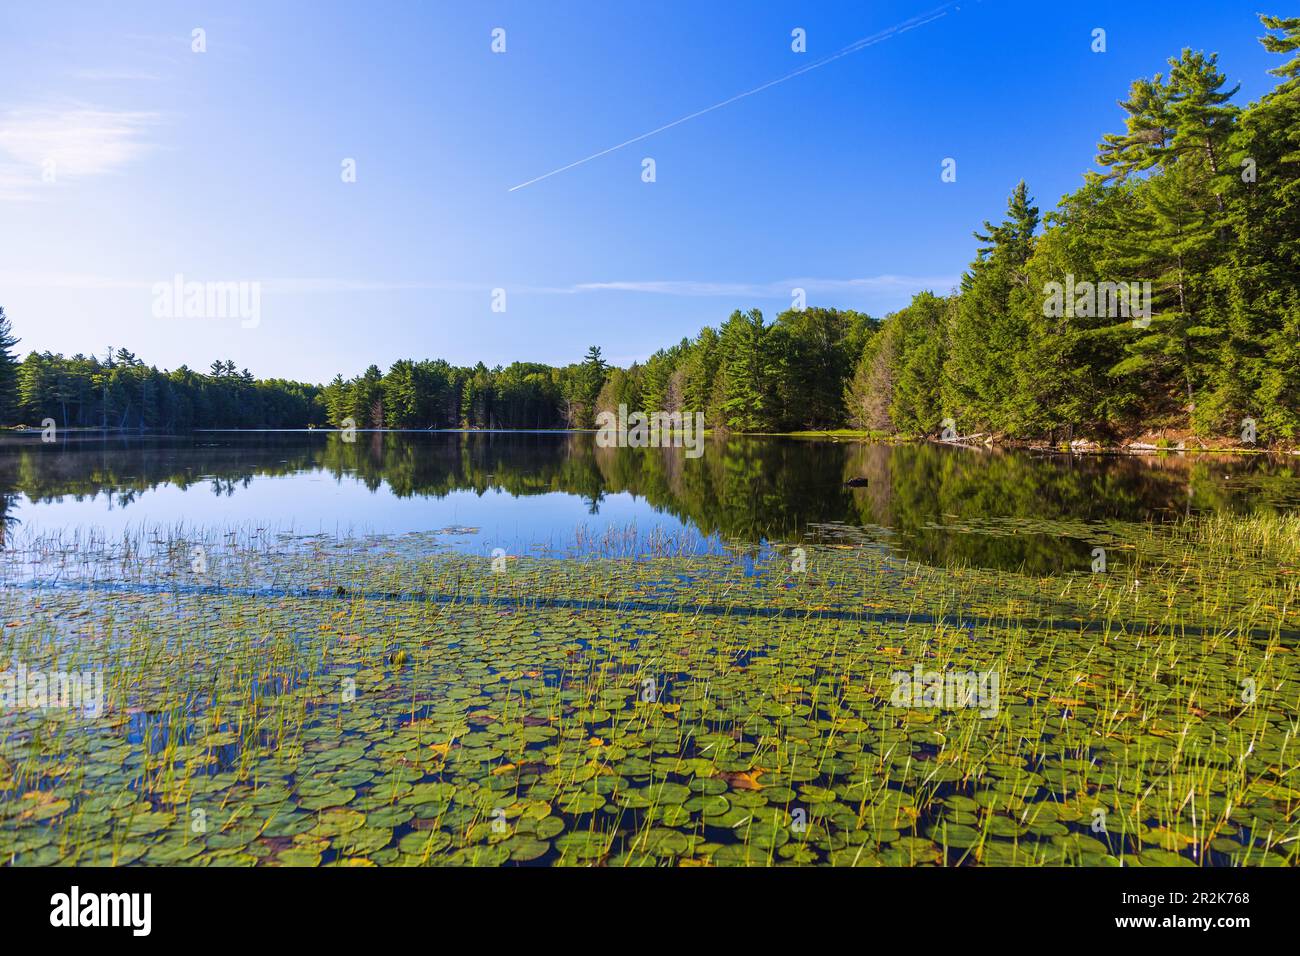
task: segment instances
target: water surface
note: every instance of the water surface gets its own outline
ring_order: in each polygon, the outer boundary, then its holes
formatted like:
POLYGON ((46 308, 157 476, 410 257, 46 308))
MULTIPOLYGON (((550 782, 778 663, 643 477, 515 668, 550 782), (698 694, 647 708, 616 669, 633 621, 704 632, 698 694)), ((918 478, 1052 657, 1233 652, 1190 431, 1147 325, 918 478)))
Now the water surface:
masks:
POLYGON ((107 437, 71 433, 48 445, 34 435, 0 437, 0 503, 7 535, 95 528, 112 535, 160 526, 254 526, 306 535, 391 534, 438 531, 448 547, 464 552, 635 551, 654 539, 690 550, 884 535, 910 559, 933 565, 954 562, 1048 574, 1087 566, 1092 549, 1088 529, 1114 522, 1163 522, 1207 512, 1300 509, 1300 471, 1294 459, 1253 456, 1076 456, 924 445, 886 445, 844 441, 743 437, 708 442, 703 457, 688 460, 680 449, 598 449, 591 433, 360 433, 352 444, 329 432, 207 432, 181 436, 107 437), (844 487, 852 476, 868 478, 866 488, 844 487))

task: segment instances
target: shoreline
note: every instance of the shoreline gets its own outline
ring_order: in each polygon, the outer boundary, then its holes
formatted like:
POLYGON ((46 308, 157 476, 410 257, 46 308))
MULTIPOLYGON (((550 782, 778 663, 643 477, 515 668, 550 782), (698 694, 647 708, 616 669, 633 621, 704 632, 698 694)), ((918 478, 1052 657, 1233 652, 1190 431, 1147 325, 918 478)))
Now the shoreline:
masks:
MULTIPOLYGON (((708 437, 775 438, 816 439, 840 442, 894 444, 939 444, 972 449, 1010 449, 1072 455, 1131 456, 1186 454, 1300 456, 1300 448, 1285 444, 1270 446, 1245 446, 1238 441, 1221 436, 1207 439, 1180 437, 1172 444, 1173 439, 1162 438, 1152 442, 1137 440, 1145 434, 1104 443, 1091 439, 1077 439, 1072 442, 1053 443, 1035 439, 996 439, 982 434, 946 440, 923 436, 893 435, 872 431, 845 429, 810 429, 780 432, 745 432, 732 430, 722 433, 710 427, 702 433, 708 437)), ((210 428, 182 431, 123 429, 78 426, 58 429, 61 434, 126 438, 139 437, 179 438, 199 434, 339 434, 343 429, 326 427, 284 428, 210 428)), ((540 435, 597 434, 599 429, 511 429, 465 428, 422 429, 358 428, 353 431, 358 434, 489 434, 540 435)), ((0 434, 24 435, 41 433, 40 426, 0 426, 0 434)))

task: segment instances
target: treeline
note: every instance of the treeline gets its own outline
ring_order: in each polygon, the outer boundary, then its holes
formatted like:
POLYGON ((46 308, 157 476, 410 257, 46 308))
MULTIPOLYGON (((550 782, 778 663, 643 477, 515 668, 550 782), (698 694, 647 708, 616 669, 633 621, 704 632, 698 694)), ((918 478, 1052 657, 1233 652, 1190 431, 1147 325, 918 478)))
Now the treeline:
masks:
POLYGON ((597 412, 616 408, 706 411, 710 425, 751 432, 833 424, 844 418, 840 390, 878 323, 866 316, 827 308, 786 312, 768 326, 759 311, 736 313, 717 331, 709 329, 626 369, 610 367, 594 345, 583 361, 562 367, 520 362, 504 367, 456 367, 443 360, 398 360, 384 373, 375 365, 348 381, 339 375, 323 387, 282 380, 259 380, 229 362, 215 361, 206 375, 184 367, 167 373, 146 365, 124 348, 101 358, 32 352, 20 363, 10 357, 11 399, 0 406, 0 421, 34 424, 50 417, 61 426, 172 430, 214 427, 287 428, 353 423, 358 428, 428 429, 432 428, 517 429, 592 428, 597 412))
POLYGON ((583 361, 562 367, 518 362, 503 368, 457 368, 444 361, 398 361, 384 374, 376 365, 350 381, 338 376, 322 390, 321 401, 335 426, 350 418, 359 427, 420 428, 592 428, 600 411, 616 411, 621 403, 631 410, 703 411, 710 426, 747 431, 767 431, 830 425, 843 421, 842 388, 878 323, 857 312, 811 308, 784 312, 768 325, 759 311, 736 312, 717 330, 710 328, 625 369, 607 365, 598 346, 592 346, 583 361))
POLYGON ((560 368, 538 363, 516 362, 507 367, 488 368, 481 363, 472 368, 453 366, 444 360, 422 361, 399 360, 385 373, 373 365, 357 377, 346 381, 339 374, 322 390, 319 401, 331 424, 341 425, 348 419, 361 428, 502 428, 547 429, 591 426, 590 408, 609 368, 594 347, 585 362, 560 368))
MULTIPOLYGON (((0 419, 147 428, 274 427, 354 423, 361 428, 591 428, 597 413, 626 405, 630 410, 703 412, 714 429, 755 432, 843 426, 913 435, 985 433, 1010 438, 1110 437, 1172 427, 1209 435, 1237 435, 1249 419, 1261 442, 1294 441, 1300 434, 1300 55, 1273 70, 1281 83, 1257 102, 1239 107, 1214 56, 1186 50, 1164 72, 1132 84, 1123 131, 1102 137, 1095 171, 1043 218, 1022 181, 1011 194, 1005 219, 974 234, 981 244, 959 287, 945 296, 926 291, 882 322, 856 312, 825 308, 792 309, 767 322, 758 310, 733 312, 729 319, 625 369, 608 366, 594 345, 582 361, 561 367, 521 362, 494 368, 406 360, 318 387, 277 380, 261 381, 218 361, 209 374, 146 368, 123 350, 107 360, 33 353, 21 364, 11 354, 15 342, 0 312, 0 419)), ((1285 55, 1300 51, 1300 18, 1262 17, 1266 50, 1285 55)))
MULTIPOLYGON (((145 364, 126 348, 111 350, 103 357, 32 352, 21 363, 13 359, 9 348, 0 348, 0 421, 36 424, 51 418, 57 426, 138 430, 181 431, 202 428, 295 428, 325 424, 325 412, 318 402, 319 386, 277 379, 257 380, 246 369, 238 371, 232 361, 214 361, 206 374, 183 367, 168 372, 145 364)), ((0 308, 0 346, 13 341, 3 312, 0 308)))
MULTIPOLYGON (((1294 440, 1300 433, 1300 56, 1271 71, 1283 81, 1259 101, 1239 108, 1215 57, 1186 50, 1163 73, 1135 82, 1125 102, 1125 131, 1103 136, 1094 172, 1046 218, 1045 229, 1023 183, 1013 191, 1004 221, 975 234, 983 245, 954 297, 921 296, 885 322, 868 346, 845 393, 849 421, 859 427, 931 434, 947 419, 960 434, 983 432, 1015 437, 1128 434, 1166 427, 1187 428, 1204 435, 1238 435, 1251 419, 1261 441, 1294 440), (1150 302, 1105 300, 1100 283, 1150 282, 1150 302), (1051 283, 1078 291, 1071 301, 1053 300, 1051 283)), ((1263 17, 1266 49, 1288 55, 1300 50, 1300 18, 1263 17)))

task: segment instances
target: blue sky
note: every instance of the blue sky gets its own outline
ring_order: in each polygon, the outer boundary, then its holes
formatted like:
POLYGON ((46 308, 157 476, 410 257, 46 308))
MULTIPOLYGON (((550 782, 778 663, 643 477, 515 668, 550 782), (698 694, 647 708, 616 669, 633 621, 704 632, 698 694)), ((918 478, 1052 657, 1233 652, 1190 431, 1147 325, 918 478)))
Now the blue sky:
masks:
POLYGON ((789 306, 792 287, 806 288, 808 303, 886 313, 921 288, 948 289, 974 253, 973 228, 1002 213, 1008 190, 1023 176, 1045 210, 1079 184, 1102 134, 1122 126, 1117 103, 1133 79, 1155 73, 1184 46, 1217 52, 1243 103, 1270 89, 1273 58, 1258 45, 1257 0, 1055 3, 998 0, 823 3, 442 2, 51 3, 0 6, 0 298, 27 350, 90 352, 123 345, 162 368, 228 358, 259 375, 321 381, 406 357, 444 357, 456 363, 573 362, 594 342, 622 365, 725 319, 734 308, 761 307, 769 317, 789 306), (155 317, 153 287, 180 274, 188 281, 261 283, 260 319, 155 317), (885 39, 519 190, 510 188, 785 76, 884 30, 885 39), (792 29, 806 30, 807 53, 791 51, 792 29), (957 182, 941 182, 941 162, 957 160, 957 182), (1091 52, 1093 28, 1106 30, 1106 53, 1091 52), (506 312, 491 310, 494 288, 506 289, 506 312), (491 51, 493 29, 505 29, 506 52, 491 51), (342 182, 343 160, 356 160, 356 183, 342 182), (193 29, 205 30, 206 52, 192 52, 193 29), (655 183, 641 181, 644 158, 655 160, 655 183), (905 33, 888 30, 934 13, 905 33))

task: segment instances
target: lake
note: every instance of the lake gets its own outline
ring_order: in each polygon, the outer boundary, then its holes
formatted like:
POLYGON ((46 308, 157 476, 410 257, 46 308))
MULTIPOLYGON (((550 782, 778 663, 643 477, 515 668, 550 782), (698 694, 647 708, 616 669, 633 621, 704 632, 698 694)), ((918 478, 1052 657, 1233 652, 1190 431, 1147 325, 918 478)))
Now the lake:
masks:
POLYGON ((909 559, 932 565, 956 563, 1048 574, 1087 568, 1091 550, 1086 529, 1116 522, 1163 522, 1205 512, 1285 511, 1300 508, 1300 464, 1294 459, 1233 455, 1077 456, 928 445, 898 445, 776 437, 737 437, 709 442, 701 459, 687 459, 681 449, 598 449, 593 434, 512 432, 362 433, 350 444, 335 432, 209 432, 180 436, 107 437, 73 433, 43 444, 38 433, 0 437, 0 502, 7 536, 98 529, 113 537, 133 528, 250 527, 307 535, 384 535, 437 531, 439 546, 468 554, 630 552, 654 543, 695 552, 863 536, 882 538, 909 559), (866 488, 844 487, 852 476, 868 478, 866 488))
POLYGON ((1300 793, 1292 779, 1300 623, 1300 477, 1293 459, 1241 456, 1070 457, 1025 451, 753 437, 711 441, 697 460, 678 450, 600 449, 591 433, 358 433, 212 433, 176 437, 6 436, 0 446, 5 538, 0 595, 0 864, 263 866, 371 865, 1294 866, 1300 863, 1300 793))

